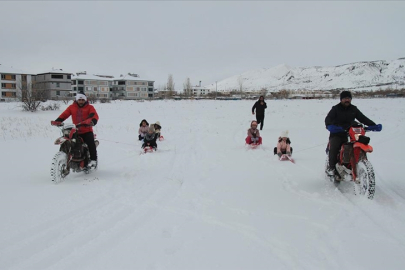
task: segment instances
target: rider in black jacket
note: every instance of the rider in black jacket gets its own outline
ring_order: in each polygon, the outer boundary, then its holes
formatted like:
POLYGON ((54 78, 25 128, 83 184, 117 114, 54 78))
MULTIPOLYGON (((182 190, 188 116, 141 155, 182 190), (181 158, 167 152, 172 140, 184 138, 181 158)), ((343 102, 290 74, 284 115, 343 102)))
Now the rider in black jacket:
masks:
POLYGON ((373 121, 368 118, 355 106, 351 104, 352 97, 351 92, 347 91, 343 91, 340 95, 340 103, 332 107, 325 119, 325 123, 326 127, 330 132, 329 141, 329 168, 326 173, 331 176, 339 176, 336 171, 335 167, 338 161, 338 155, 341 145, 348 140, 346 130, 351 126, 352 122, 356 119, 362 123, 369 126, 374 126, 376 125, 373 121))
POLYGON ((256 119, 258 124, 260 124, 260 130, 262 130, 264 123, 265 110, 267 107, 267 105, 265 101, 264 100, 264 96, 260 96, 258 101, 256 102, 255 103, 252 108, 252 114, 255 114, 255 108, 256 110, 256 119))

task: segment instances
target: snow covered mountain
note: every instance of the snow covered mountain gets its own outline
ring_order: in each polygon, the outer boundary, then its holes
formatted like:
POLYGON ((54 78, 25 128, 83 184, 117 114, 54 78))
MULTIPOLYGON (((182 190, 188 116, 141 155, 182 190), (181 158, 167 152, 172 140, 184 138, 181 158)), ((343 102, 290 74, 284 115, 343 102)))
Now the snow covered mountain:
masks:
POLYGON ((327 67, 313 66, 315 67, 291 67, 284 64, 269 68, 263 68, 249 71, 217 82, 206 86, 212 91, 227 92, 233 90, 239 91, 242 85, 243 91, 259 91, 264 88, 271 92, 278 91, 283 89, 290 90, 328 90, 339 89, 364 90, 373 90, 390 88, 401 88, 405 87, 405 58, 401 58, 391 61, 382 60, 358 62, 343 65, 327 67))

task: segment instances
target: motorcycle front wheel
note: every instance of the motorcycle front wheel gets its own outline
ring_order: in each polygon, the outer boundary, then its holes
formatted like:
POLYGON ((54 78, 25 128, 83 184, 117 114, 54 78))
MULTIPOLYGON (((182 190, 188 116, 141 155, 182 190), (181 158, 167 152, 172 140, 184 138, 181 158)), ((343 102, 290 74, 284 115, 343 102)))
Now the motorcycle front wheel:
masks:
POLYGON ((356 166, 356 170, 357 178, 355 184, 354 183, 355 189, 355 194, 365 196, 369 199, 373 199, 375 192, 375 175, 374 170, 372 165, 368 160, 364 159, 360 160, 356 166))
POLYGON ((51 173, 51 178, 54 183, 59 183, 63 181, 65 177, 69 174, 69 170, 67 167, 67 155, 65 152, 59 151, 60 152, 56 153, 52 161, 50 173, 51 173))

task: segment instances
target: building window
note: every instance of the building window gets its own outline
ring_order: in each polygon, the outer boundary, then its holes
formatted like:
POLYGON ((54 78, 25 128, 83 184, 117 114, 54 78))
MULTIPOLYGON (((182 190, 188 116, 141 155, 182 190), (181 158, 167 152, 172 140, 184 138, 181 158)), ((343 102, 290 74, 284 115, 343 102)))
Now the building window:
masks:
POLYGON ((153 92, 153 88, 148 88, 149 93, 150 92, 153 92))
POLYGON ((2 89, 16 89, 16 84, 10 83, 2 83, 1 86, 2 89))
POLYGON ((52 74, 51 77, 51 78, 56 79, 63 79, 63 75, 56 74, 52 74))
POLYGON ((95 90, 93 91, 98 91, 97 87, 92 88, 95 90))
POLYGON ((78 87, 78 91, 83 91, 84 89, 84 87, 78 87))
POLYGON ((15 98, 16 97, 16 93, 14 92, 2 92, 2 97, 6 97, 15 98))
POLYGON ((60 83, 56 83, 56 87, 59 88, 60 87, 60 83))
POLYGON ((60 96, 60 91, 56 91, 56 96, 60 96))
POLYGON ((2 80, 16 80, 16 75, 6 74, 2 74, 1 77, 2 80))
POLYGON ((67 75, 67 79, 71 79, 71 75, 67 75))
POLYGON ((78 80, 78 84, 81 85, 85 84, 84 83, 84 81, 82 80, 78 80))

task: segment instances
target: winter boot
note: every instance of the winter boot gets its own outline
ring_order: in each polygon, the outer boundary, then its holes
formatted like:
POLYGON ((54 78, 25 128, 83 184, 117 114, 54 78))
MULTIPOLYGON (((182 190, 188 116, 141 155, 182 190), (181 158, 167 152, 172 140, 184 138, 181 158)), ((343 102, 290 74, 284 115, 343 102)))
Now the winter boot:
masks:
POLYGON ((97 166, 97 161, 95 160, 91 160, 88 165, 89 168, 96 168, 97 166))

